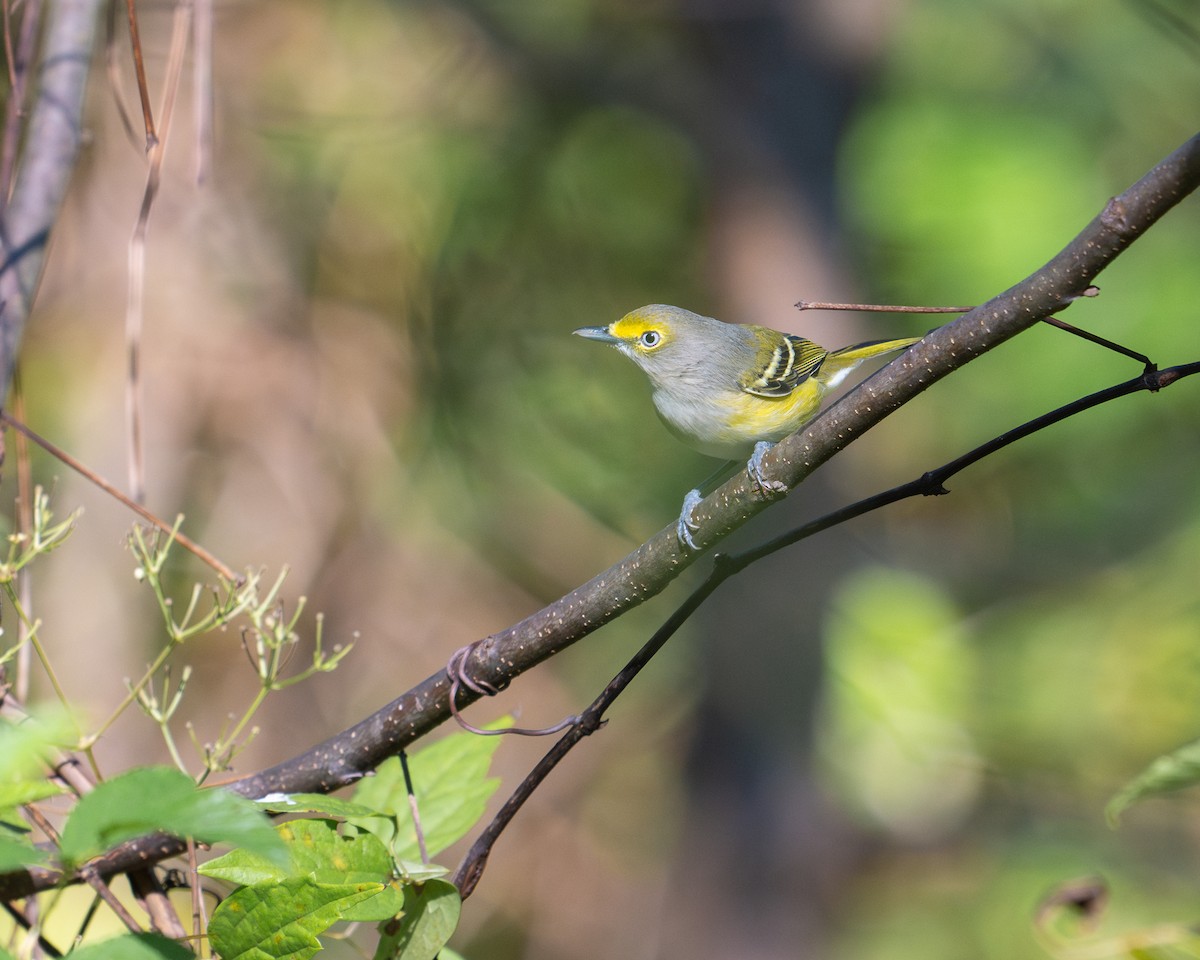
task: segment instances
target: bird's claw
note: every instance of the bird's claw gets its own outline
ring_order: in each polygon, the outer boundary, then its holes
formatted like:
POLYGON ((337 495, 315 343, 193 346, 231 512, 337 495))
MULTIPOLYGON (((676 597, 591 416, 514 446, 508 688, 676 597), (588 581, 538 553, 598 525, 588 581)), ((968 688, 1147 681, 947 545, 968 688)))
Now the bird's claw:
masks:
POLYGON ((698 552, 699 548, 691 534, 698 529, 698 525, 691 518, 692 512, 702 499, 699 489, 692 489, 684 498, 681 513, 677 522, 677 536, 682 545, 693 552, 698 552))
POLYGON ((765 478, 762 473, 762 460, 764 455, 774 445, 766 441, 760 441, 755 444, 753 452, 747 463, 746 468, 750 478, 759 490, 763 498, 767 500, 773 500, 787 493, 788 488, 785 482, 765 478))

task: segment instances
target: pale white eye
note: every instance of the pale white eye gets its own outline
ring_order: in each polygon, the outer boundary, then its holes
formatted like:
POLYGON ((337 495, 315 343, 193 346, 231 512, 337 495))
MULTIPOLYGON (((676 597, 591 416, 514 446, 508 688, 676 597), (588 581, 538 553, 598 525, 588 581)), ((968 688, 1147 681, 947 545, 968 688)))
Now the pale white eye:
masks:
POLYGON ((652 349, 661 343, 661 334, 654 330, 646 330, 639 338, 639 342, 643 347, 652 349))

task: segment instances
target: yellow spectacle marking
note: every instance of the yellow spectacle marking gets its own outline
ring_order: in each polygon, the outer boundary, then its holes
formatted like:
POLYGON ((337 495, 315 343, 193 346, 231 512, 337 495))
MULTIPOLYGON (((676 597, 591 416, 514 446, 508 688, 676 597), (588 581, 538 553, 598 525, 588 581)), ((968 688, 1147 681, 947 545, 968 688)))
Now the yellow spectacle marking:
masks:
POLYGON ((653 330, 660 334, 662 338, 661 344, 667 343, 671 338, 671 332, 663 323, 643 318, 635 314, 629 314, 612 324, 609 328, 611 334, 623 340, 635 341, 646 331, 653 330))

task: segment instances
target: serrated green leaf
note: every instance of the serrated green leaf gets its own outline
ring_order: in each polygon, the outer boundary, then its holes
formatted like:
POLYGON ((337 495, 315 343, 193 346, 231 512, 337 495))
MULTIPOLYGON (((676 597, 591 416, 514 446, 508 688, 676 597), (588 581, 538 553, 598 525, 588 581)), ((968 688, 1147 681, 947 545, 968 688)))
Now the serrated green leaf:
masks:
POLYGON ((1189 787, 1200 783, 1200 741, 1194 741, 1157 758, 1137 776, 1128 783, 1115 795, 1106 807, 1106 816, 1111 824, 1115 824, 1122 812, 1134 803, 1146 797, 1189 787))
POLYGON ((457 926, 461 909, 461 901, 457 889, 446 880, 432 880, 418 887, 406 887, 403 918, 381 925, 381 937, 374 960, 432 960, 437 957, 457 926))
MULTIPOLYGON (((195 954, 184 946, 159 934, 148 933, 118 936, 95 944, 86 945, 71 951, 69 955, 73 960, 195 960, 195 954)), ((0 951, 0 959, 9 956, 0 951)))
MULTIPOLYGON (((500 784, 498 779, 486 777, 500 738, 480 736, 464 732, 453 734, 410 756, 408 760, 429 855, 433 856, 466 834, 483 814, 488 800, 500 784)), ((399 759, 393 757, 379 766, 374 777, 363 780, 354 793, 355 802, 395 815, 399 824, 398 834, 389 823, 352 818, 352 822, 365 831, 373 833, 391 847, 397 859, 420 860, 420 852, 412 822, 406 788, 399 759)))
POLYGON ((340 920, 352 906, 381 892, 383 885, 376 883, 323 885, 309 878, 289 878, 279 882, 271 882, 241 887, 223 901, 213 913, 208 932, 212 948, 225 960, 306 960, 321 949, 318 935, 340 920))
POLYGON ((44 863, 49 859, 47 855, 30 844, 21 841, 12 836, 0 836, 0 872, 5 872, 44 863))
POLYGON ((96 789, 82 797, 64 827, 61 839, 62 856, 71 863, 80 863, 126 840, 149 833, 161 831, 207 843, 231 843, 282 865, 288 864, 286 850, 264 814, 250 801, 220 789, 200 789, 184 774, 170 767, 137 768, 98 785, 96 789))
POLYGON ((274 794, 260 798, 255 801, 260 807, 271 812, 283 814, 317 814, 342 818, 380 816, 388 815, 361 804, 319 794, 298 793, 296 794, 274 794))

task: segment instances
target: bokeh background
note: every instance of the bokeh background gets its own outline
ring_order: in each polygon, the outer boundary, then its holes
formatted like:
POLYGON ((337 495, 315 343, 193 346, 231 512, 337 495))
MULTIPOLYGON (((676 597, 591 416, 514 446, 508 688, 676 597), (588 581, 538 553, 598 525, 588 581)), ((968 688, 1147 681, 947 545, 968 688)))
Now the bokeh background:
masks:
MULTIPOLYGON (((235 775, 281 760, 337 732, 441 667, 454 648, 513 623, 612 563, 675 517, 682 494, 712 468, 662 429, 632 364, 568 334, 654 301, 802 333, 828 346, 924 332, 936 319, 795 312, 796 299, 975 304, 1037 269, 1120 191, 1195 131, 1200 89, 1200 10, 1189 0, 753 0, 508 2, 229 0, 215 6, 213 169, 199 185, 191 74, 186 75, 149 231, 144 352, 148 504, 237 568, 290 569, 285 597, 324 614, 326 643, 358 641, 342 668, 269 699, 235 775)), ((724 588, 539 793, 500 843, 452 945, 469 958, 1007 958, 1040 954, 1033 913, 1046 892, 1076 877, 1102 874, 1113 888, 1106 933, 1196 919, 1198 824, 1193 797, 1146 803, 1109 828, 1105 801, 1153 757, 1200 735, 1199 408, 1191 382, 1102 408, 1025 441, 956 478, 951 496, 896 506, 771 558, 724 588)), ((144 157, 123 132, 104 73, 97 69, 88 116, 90 134, 23 351, 22 378, 30 425, 123 485, 127 252, 145 181, 144 157)), ((1050 408, 1139 372, 1128 360, 1049 328, 1035 328, 920 396, 736 537, 741 544, 914 476, 1050 408)), ((133 518, 56 463, 34 455, 58 513, 85 508, 72 542, 34 568, 34 609, 63 688, 98 723, 163 642, 153 602, 123 544, 133 518)), ((1073 307, 1066 317, 1166 364, 1199 359, 1200 207, 1189 199, 1099 278, 1103 295, 1073 307)), ((589 700, 684 594, 680 584, 471 711, 475 718, 517 709, 523 723, 551 722, 589 700)), ((204 742, 253 697, 254 681, 234 629, 179 651, 196 670, 176 727, 204 742)), ((132 711, 111 729, 96 751, 109 772, 167 757, 153 725, 132 711)), ((171 7, 140 8, 151 86, 161 91, 171 7)), ((546 746, 514 740, 498 752, 504 794, 546 746)), ((180 557, 179 587, 212 574, 180 557)))

